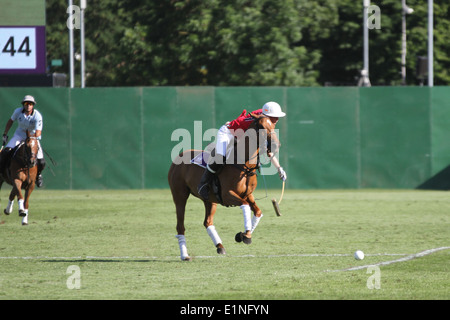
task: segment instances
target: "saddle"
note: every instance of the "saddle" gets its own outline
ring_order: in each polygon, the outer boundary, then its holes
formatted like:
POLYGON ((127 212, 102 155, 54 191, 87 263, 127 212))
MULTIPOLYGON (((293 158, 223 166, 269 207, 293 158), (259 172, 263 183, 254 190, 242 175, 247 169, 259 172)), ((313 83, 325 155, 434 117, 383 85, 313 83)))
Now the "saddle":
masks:
POLYGON ((207 164, 211 154, 207 151, 202 151, 193 158, 190 162, 199 166, 206 169, 207 164))
MULTIPOLYGON (((205 150, 206 151, 202 151, 190 161, 191 163, 199 166, 205 169, 206 169, 209 160, 211 156, 211 152, 209 152, 205 150)), ((214 175, 210 185, 212 189, 214 194, 219 202, 219 203, 223 204, 221 193, 221 187, 220 180, 218 176, 219 172, 218 173, 214 175)))
MULTIPOLYGON (((229 143, 226 154, 225 164, 231 165, 242 171, 247 176, 251 176, 256 174, 255 169, 248 168, 245 164, 238 164, 233 161, 234 153, 236 149, 237 144, 237 140, 235 139, 234 143, 229 143)), ((212 154, 213 158, 215 154, 215 144, 211 143, 202 151, 195 156, 190 162, 201 167, 205 169, 212 154)), ((219 202, 219 203, 223 205, 221 194, 221 185, 219 177, 220 171, 223 167, 213 176, 212 182, 209 184, 212 188, 214 194, 219 202)), ((256 159, 257 163, 256 170, 260 168, 260 164, 259 153, 256 159)))

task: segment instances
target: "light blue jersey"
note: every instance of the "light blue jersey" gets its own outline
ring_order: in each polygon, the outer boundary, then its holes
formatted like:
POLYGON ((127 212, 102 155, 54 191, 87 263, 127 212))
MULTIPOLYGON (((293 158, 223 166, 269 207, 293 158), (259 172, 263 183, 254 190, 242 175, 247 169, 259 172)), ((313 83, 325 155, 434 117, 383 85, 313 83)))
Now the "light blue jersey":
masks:
MULTIPOLYGON (((16 109, 11 117, 12 121, 18 121, 18 126, 12 138, 11 138, 6 146, 8 148, 14 148, 27 138, 26 131, 27 129, 31 135, 35 134, 38 129, 42 131, 43 127, 43 120, 42 116, 40 112, 34 109, 31 115, 27 116, 23 111, 22 107, 16 109)), ((41 136, 37 137, 39 147, 37 156, 38 160, 43 158, 43 152, 39 140, 41 140, 41 136)))
MULTIPOLYGON (((14 134, 25 140, 27 136, 26 135, 26 130, 28 130, 31 134, 35 134, 38 129, 42 131, 43 127, 43 119, 41 113, 35 109, 33 110, 32 114, 28 116, 23 112, 23 108, 21 107, 16 109, 10 119, 18 122, 18 126, 14 134)), ((41 136, 37 137, 40 141, 41 136)))

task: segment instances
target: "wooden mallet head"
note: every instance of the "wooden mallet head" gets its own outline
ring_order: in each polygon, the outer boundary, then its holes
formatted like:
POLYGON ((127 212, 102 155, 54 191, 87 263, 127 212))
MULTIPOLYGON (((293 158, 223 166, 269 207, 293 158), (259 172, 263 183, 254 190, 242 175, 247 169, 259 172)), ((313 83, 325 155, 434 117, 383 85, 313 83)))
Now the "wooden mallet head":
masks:
POLYGON ((280 208, 278 203, 274 197, 272 200, 272 203, 277 216, 281 216, 280 208))

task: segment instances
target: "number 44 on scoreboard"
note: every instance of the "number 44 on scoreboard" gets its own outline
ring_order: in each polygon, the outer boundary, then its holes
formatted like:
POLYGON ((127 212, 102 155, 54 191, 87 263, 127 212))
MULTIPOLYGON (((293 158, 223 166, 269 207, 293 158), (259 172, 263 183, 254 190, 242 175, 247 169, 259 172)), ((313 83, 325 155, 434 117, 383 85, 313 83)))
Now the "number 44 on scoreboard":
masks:
POLYGON ((37 69, 36 37, 36 27, 30 27, 6 28, 0 27, 0 69, 23 70, 33 70, 37 69))
POLYGON ((8 53, 12 56, 14 56, 16 52, 21 53, 25 53, 27 57, 28 56, 29 56, 31 52, 29 42, 29 36, 26 36, 21 44, 18 49, 18 50, 15 49, 14 38, 15 37, 11 36, 3 48, 2 53, 8 53))

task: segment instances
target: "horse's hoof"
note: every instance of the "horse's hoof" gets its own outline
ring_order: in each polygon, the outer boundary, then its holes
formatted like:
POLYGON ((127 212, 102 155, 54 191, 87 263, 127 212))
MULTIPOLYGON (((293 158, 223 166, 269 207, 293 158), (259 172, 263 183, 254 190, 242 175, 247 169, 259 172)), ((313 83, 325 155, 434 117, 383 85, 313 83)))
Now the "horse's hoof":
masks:
POLYGON ((188 256, 183 259, 181 260, 184 261, 192 261, 192 258, 188 256))
POLYGON ((251 244, 252 242, 251 238, 246 236, 244 233, 240 232, 238 233, 237 233, 235 237, 235 241, 239 243, 242 242, 244 242, 246 244, 251 244))
POLYGON ((5 215, 9 215, 11 213, 9 212, 5 209, 4 208, 4 213, 5 215))
POLYGON ((217 248, 217 252, 218 254, 222 254, 225 255, 226 253, 225 248, 221 247, 223 248, 217 248))
POLYGON ((252 243, 252 239, 247 237, 244 235, 243 236, 243 242, 248 245, 252 243))
POLYGON ((22 223, 23 226, 28 225, 28 223, 22 223))
POLYGON ((25 211, 21 210, 19 210, 19 216, 21 217, 25 217, 27 215, 25 211))

